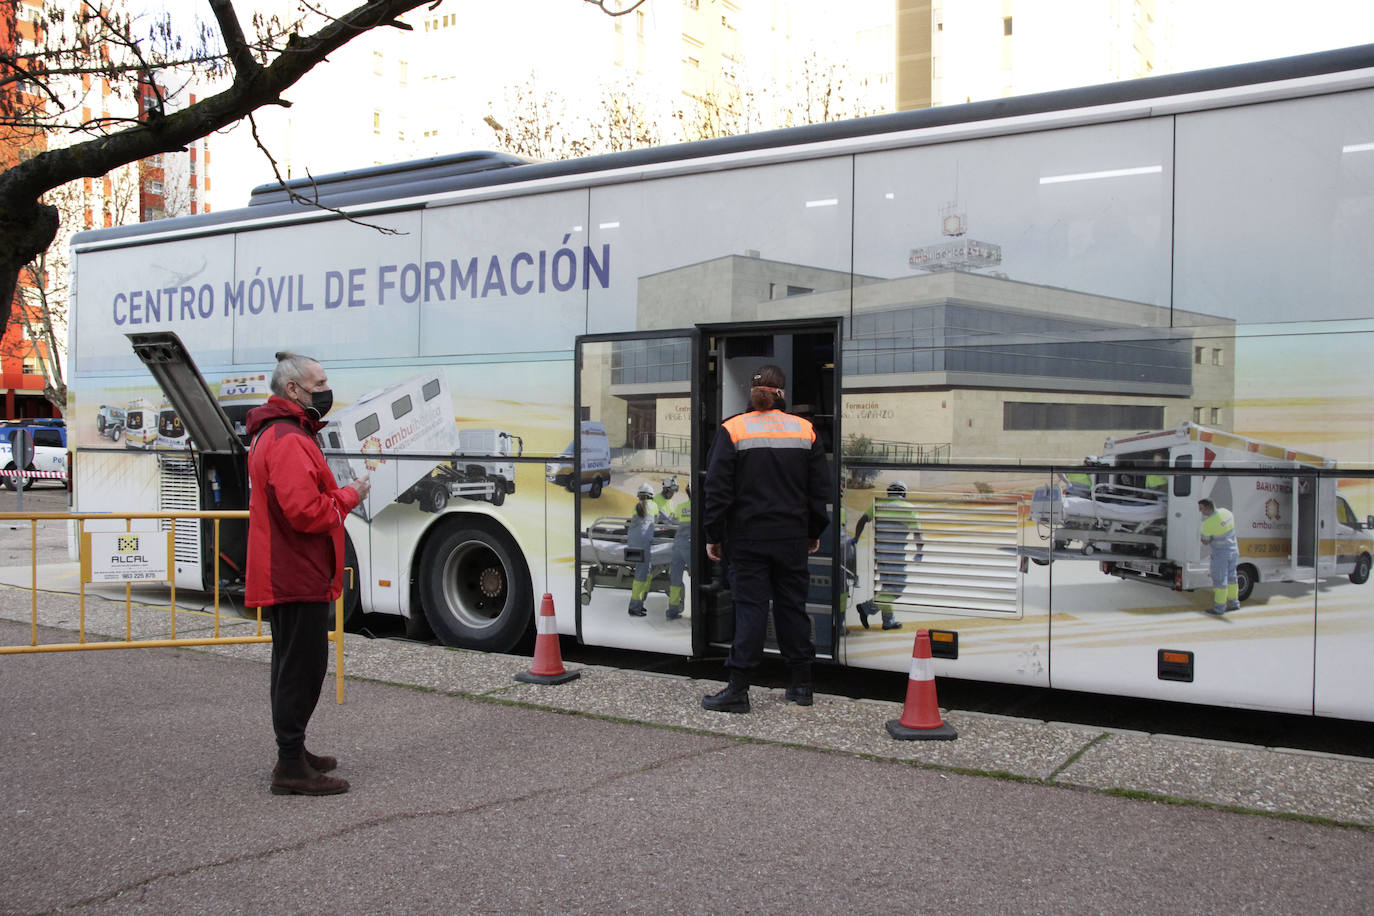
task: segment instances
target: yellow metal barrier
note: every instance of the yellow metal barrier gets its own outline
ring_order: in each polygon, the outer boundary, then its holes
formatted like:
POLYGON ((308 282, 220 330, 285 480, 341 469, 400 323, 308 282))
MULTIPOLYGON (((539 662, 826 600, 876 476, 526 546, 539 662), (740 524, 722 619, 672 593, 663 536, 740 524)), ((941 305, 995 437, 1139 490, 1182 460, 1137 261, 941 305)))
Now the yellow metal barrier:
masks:
MULTIPOLYGON (((0 523, 27 521, 30 527, 31 579, 31 639, 28 645, 0 646, 0 655, 114 649, 178 647, 270 643, 272 637, 262 633, 262 608, 256 608, 256 631, 253 636, 220 636, 220 521, 227 519, 248 519, 247 510, 227 511, 192 511, 141 513, 0 513, 0 523), (168 531, 168 580, 170 591, 170 636, 166 639, 132 639, 132 582, 125 581, 125 638, 121 640, 92 642, 86 641, 86 583, 91 581, 90 533, 85 531, 84 523, 89 520, 109 521, 124 520, 126 531, 132 532, 132 520, 173 520, 173 530, 168 531), (76 521, 78 541, 81 545, 78 642, 39 644, 38 639, 38 594, 37 524, 39 520, 76 521), (176 589, 173 539, 176 520, 213 520, 214 542, 213 637, 177 638, 176 633, 176 589)), ((344 702, 343 595, 335 603, 335 629, 327 635, 335 643, 336 663, 336 695, 338 705, 344 702)), ((346 570, 351 582, 354 570, 346 570)))

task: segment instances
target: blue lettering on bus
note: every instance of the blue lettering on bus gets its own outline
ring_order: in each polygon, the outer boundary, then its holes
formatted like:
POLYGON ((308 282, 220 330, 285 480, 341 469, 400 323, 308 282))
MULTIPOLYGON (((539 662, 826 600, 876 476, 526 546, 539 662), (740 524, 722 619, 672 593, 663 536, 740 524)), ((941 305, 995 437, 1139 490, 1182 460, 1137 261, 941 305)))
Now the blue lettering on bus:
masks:
MULTIPOLYGON (((611 281, 611 245, 603 244, 599 252, 584 244, 580 252, 567 244, 570 236, 564 236, 562 246, 555 250, 517 251, 507 260, 499 254, 376 266, 323 271, 323 309, 328 310, 369 306, 367 291, 369 270, 376 269, 376 305, 387 305, 389 294, 407 304, 451 301, 465 295, 470 299, 542 294, 550 288, 563 293, 576 287, 609 289, 611 281)), ((110 303, 114 326, 185 322, 216 317, 216 287, 209 283, 152 289, 144 288, 116 292, 110 303)), ((315 304, 307 299, 307 275, 302 273, 264 276, 259 266, 250 278, 223 281, 223 318, 315 310, 315 304)))

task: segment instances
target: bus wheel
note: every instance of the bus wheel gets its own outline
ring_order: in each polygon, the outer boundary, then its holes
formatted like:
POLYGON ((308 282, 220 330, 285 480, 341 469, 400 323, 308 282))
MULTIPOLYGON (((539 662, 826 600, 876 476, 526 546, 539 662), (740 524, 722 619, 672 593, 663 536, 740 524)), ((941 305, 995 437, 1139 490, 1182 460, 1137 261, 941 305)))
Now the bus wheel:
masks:
POLYGON ((1257 571, 1251 564, 1243 564, 1237 567, 1238 601, 1244 601, 1249 598, 1255 585, 1260 580, 1257 571))
POLYGON ((494 481, 494 487, 490 499, 491 504, 496 507, 500 507, 504 503, 506 494, 503 481, 498 479, 494 481))
POLYGON ((343 622, 345 630, 356 631, 362 624, 363 613, 361 609, 359 579, 360 572, 355 549, 350 538, 345 534, 345 549, 344 554, 345 570, 343 582, 343 622), (351 576, 348 570, 352 570, 351 576))
POLYGON ((1371 571, 1371 555, 1368 553, 1361 553, 1357 559, 1354 568, 1349 575, 1349 580, 1354 584, 1363 584, 1368 581, 1371 571))
POLYGON ((589 497, 595 499, 600 497, 602 490, 602 483, 601 478, 595 477, 589 488, 589 497))
POLYGON ((436 533, 424 550, 419 569, 419 585, 424 613, 437 637, 446 645, 501 653, 513 648, 533 622, 533 604, 528 569, 516 545, 499 526, 485 519, 460 517, 436 533))

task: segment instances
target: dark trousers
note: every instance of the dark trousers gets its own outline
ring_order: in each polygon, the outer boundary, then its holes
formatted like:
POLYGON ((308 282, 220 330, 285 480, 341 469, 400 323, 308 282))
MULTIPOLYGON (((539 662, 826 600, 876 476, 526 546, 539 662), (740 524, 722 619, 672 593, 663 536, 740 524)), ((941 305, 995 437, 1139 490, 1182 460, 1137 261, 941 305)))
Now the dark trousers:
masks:
POLYGON ((328 663, 328 634, 330 623, 330 604, 326 602, 282 603, 263 610, 269 614, 272 640, 270 690, 272 718, 280 760, 300 758, 304 750, 306 728, 319 699, 328 663))
POLYGON ((726 666, 734 670, 750 671, 761 662, 766 635, 766 624, 771 600, 775 632, 779 650, 789 667, 811 662, 815 654, 805 604, 809 585, 808 542, 803 538, 785 540, 738 542, 727 545, 731 591, 734 607, 734 635, 726 666))

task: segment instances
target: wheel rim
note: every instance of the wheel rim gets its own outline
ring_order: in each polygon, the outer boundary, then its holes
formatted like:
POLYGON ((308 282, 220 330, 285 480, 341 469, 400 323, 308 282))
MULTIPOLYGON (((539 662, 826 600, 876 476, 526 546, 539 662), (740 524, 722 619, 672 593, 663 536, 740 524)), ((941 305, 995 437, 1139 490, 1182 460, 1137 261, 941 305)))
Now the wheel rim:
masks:
POLYGON ((455 619, 465 626, 478 629, 488 626, 501 615, 507 603, 508 589, 507 574, 501 559, 491 546, 479 540, 469 540, 456 547, 445 560, 442 570, 442 586, 445 603, 455 619))

